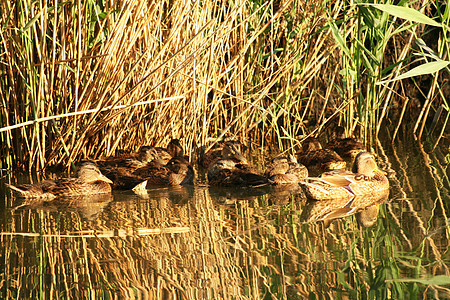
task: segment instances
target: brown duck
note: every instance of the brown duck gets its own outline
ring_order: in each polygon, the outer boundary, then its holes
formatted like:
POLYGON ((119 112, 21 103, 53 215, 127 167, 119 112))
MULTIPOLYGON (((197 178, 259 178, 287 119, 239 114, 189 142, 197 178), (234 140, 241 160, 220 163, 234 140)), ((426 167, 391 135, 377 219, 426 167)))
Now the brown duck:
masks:
POLYGON ((231 140, 227 140, 229 141, 224 141, 219 143, 219 147, 210 150, 205 153, 201 154, 200 158, 199 159, 199 166, 200 168, 208 170, 212 165, 220 159, 222 158, 222 153, 225 143, 229 144, 227 145, 233 144, 233 147, 242 154, 246 151, 247 147, 240 142, 241 141, 231 140))
POLYGON ((157 152, 158 157, 166 163, 168 163, 172 158, 176 157, 180 157, 184 156, 184 150, 179 140, 180 139, 172 139, 169 143, 166 148, 158 147, 154 147, 157 152))
POLYGON ((128 169, 128 171, 137 169, 137 168, 145 166, 148 163, 154 160, 159 158, 157 150, 151 146, 141 146, 137 153, 132 153, 127 155, 113 156, 102 158, 95 160, 96 164, 99 166, 100 170, 106 174, 111 171, 111 168, 124 168, 128 169))
POLYGON ((132 189, 137 184, 143 181, 140 177, 133 174, 138 169, 147 167, 149 165, 157 163, 158 165, 166 163, 160 159, 155 148, 150 146, 142 146, 136 154, 125 158, 119 157, 109 157, 105 159, 99 160, 97 162, 102 173, 114 182, 113 189, 132 189))
POLYGON ((247 161, 241 153, 236 143, 232 142, 225 142, 222 150, 221 157, 216 162, 212 164, 208 171, 207 177, 210 185, 215 186, 226 186, 230 187, 235 186, 260 186, 268 184, 269 182, 267 178, 257 173, 252 167, 248 165, 247 161))
POLYGON ((111 193, 111 185, 112 181, 102 174, 96 165, 91 162, 83 162, 78 169, 78 178, 64 178, 53 181, 54 180, 48 180, 35 184, 7 185, 17 197, 26 198, 39 198, 45 200, 51 200, 57 197, 67 197, 84 195, 105 194, 111 193))
POLYGON ((105 169, 105 174, 114 181, 114 189, 132 189, 137 185, 145 181, 151 185, 173 186, 178 185, 185 185, 192 184, 195 176, 194 171, 187 159, 183 156, 184 152, 178 139, 172 139, 167 149, 159 148, 154 148, 149 146, 141 147, 141 151, 151 153, 151 155, 141 155, 149 159, 140 161, 142 164, 134 163, 132 168, 129 164, 122 166, 119 165, 113 168, 109 168, 105 169), (162 154, 164 159, 160 158, 158 153, 162 154))
POLYGON ((334 130, 330 141, 325 148, 332 150, 339 154, 343 158, 354 159, 359 152, 365 151, 365 147, 363 143, 353 137, 346 137, 344 128, 342 126, 338 126, 334 130))
POLYGON ((335 171, 323 173, 320 177, 314 178, 309 178, 299 183, 308 198, 314 200, 324 200, 350 198, 357 196, 371 194, 379 194, 384 192, 389 189, 389 182, 384 173, 378 169, 374 156, 368 152, 360 152, 356 157, 352 168, 352 172, 344 171, 335 171))
POLYGON ((157 162, 151 163, 144 167, 137 169, 131 174, 140 180, 140 182, 145 181, 151 185, 167 186, 186 185, 192 185, 194 181, 195 173, 193 168, 184 156, 176 156, 169 160, 167 164, 163 165, 157 162))
POLYGON ((309 137, 303 141, 301 154, 298 157, 298 161, 305 166, 314 170, 322 171, 326 171, 343 169, 347 166, 345 162, 335 151, 328 149, 323 149, 319 141, 315 138, 309 137))
POLYGON ((304 178, 308 177, 308 172, 307 168, 303 165, 297 162, 297 159, 291 154, 286 157, 278 157, 274 158, 265 173, 265 175, 273 185, 290 184, 297 183, 304 178))

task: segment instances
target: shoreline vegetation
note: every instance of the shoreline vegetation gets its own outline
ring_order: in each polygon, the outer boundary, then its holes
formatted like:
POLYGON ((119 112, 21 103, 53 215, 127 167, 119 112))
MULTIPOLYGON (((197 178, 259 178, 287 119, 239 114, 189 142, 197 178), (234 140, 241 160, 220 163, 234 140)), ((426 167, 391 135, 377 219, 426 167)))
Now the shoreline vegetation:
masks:
POLYGON ((369 144, 383 126, 389 126, 394 140, 401 125, 408 121, 408 131, 420 140, 433 133, 434 138, 429 141, 433 149, 441 142, 448 128, 449 108, 448 30, 449 8, 438 2, 410 3, 404 6, 359 4, 302 1, 181 2, 165 1, 144 3, 140 1, 50 2, 40 0, 35 2, 1 2, 0 71, 1 105, 0 116, 0 169, 41 169, 51 165, 68 165, 83 158, 114 154, 117 149, 136 149, 145 144, 166 145, 171 138, 181 138, 188 152, 229 135, 261 145, 276 144, 283 150, 298 146, 309 135, 321 135, 333 123, 339 123, 369 144))

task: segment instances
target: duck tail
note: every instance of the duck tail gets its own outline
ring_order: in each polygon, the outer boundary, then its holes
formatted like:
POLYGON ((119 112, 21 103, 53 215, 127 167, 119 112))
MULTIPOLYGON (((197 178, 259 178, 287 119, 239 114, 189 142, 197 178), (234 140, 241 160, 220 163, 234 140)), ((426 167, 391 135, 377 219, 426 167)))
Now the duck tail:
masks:
POLYGON ((19 196, 23 197, 27 197, 27 191, 13 185, 9 184, 6 183, 5 185, 13 191, 13 193, 19 196))
POLYGON ((148 182, 147 180, 144 181, 138 184, 133 188, 132 189, 133 192, 139 195, 148 195, 148 192, 146 187, 148 182))
POLYGON ((36 198, 45 199, 46 201, 54 199, 56 196, 53 194, 48 192, 44 192, 44 191, 41 186, 26 185, 20 186, 15 186, 10 184, 6 184, 7 187, 10 188, 15 196, 21 198, 36 198))
POLYGON ((270 183, 269 180, 264 176, 258 174, 252 173, 248 173, 244 174, 241 174, 240 178, 238 179, 241 181, 242 185, 246 185, 252 187, 260 187, 271 184, 270 183))
POLYGON ((328 197, 329 195, 329 191, 321 186, 322 185, 310 182, 300 181, 299 183, 303 190, 306 194, 310 198, 317 200, 323 197, 328 197))

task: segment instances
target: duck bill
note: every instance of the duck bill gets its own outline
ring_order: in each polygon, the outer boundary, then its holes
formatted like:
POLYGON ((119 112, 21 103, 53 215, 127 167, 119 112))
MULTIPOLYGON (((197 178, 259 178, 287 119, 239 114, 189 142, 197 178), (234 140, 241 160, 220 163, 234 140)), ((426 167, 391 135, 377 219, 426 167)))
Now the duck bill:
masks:
POLYGON ((111 180, 105 176, 104 175, 100 175, 97 179, 99 181, 107 182, 108 183, 113 184, 112 180, 111 180))
POLYGON ((158 164, 165 165, 166 165, 167 161, 164 160, 158 157, 159 158, 157 158, 152 161, 158 164))
POLYGON ((248 162, 244 156, 240 153, 234 153, 233 157, 241 163, 244 164, 248 164, 248 162))
POLYGON ((377 168, 373 170, 375 171, 373 172, 377 172, 380 173, 384 175, 388 175, 388 173, 378 168, 377 168))

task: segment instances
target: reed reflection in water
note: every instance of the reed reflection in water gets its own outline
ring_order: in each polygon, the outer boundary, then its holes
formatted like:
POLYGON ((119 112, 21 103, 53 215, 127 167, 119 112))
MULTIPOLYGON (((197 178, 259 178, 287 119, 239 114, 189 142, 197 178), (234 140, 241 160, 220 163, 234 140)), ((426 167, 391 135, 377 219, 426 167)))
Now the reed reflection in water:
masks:
MULTIPOLYGON (((288 189, 267 188, 230 189, 210 188, 205 186, 152 189, 145 197, 129 192, 114 193, 112 197, 88 198, 54 204, 26 205, 16 209, 6 208, 3 213, 1 241, 2 249, 1 296, 17 298, 103 298, 194 299, 277 298, 300 299, 312 297, 351 298, 405 298, 427 296, 447 297, 448 247, 448 230, 442 217, 433 217, 429 208, 435 198, 408 199, 408 192, 396 173, 390 172, 392 186, 389 198, 385 195, 353 199, 344 203, 308 202, 295 185, 288 189)), ((384 169, 389 170, 391 165, 385 164, 384 169)))

